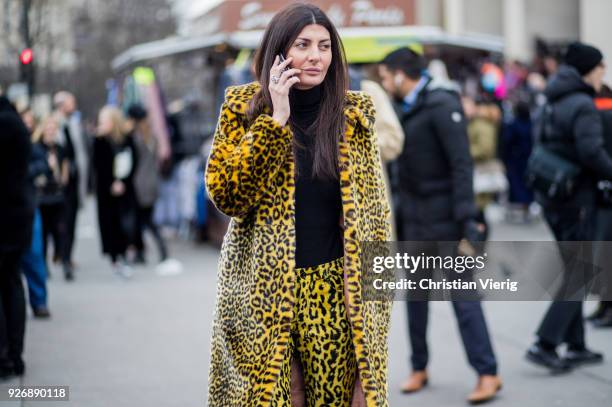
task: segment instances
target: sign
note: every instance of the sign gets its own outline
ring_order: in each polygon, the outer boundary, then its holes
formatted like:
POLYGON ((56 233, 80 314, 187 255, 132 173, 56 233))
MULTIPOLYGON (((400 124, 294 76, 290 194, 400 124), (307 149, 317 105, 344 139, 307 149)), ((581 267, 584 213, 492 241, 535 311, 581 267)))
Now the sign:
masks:
MULTIPOLYGON (((405 0, 401 1, 387 0, 315 0, 308 2, 318 6, 327 14, 336 27, 379 27, 412 25, 415 21, 415 9, 414 0, 405 0)), ((198 18, 191 24, 194 29, 194 34, 208 34, 216 32, 226 32, 260 30, 265 29, 269 22, 277 12, 286 6, 289 2, 282 0, 265 0, 249 1, 227 0, 198 18)))

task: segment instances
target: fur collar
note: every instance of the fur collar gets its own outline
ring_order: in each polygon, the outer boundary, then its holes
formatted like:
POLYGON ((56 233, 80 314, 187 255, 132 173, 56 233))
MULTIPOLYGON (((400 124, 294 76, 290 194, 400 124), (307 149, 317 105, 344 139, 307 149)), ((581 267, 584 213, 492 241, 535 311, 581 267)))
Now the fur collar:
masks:
MULTIPOLYGON (((354 122, 358 123, 366 129, 372 129, 374 124, 375 109, 370 96, 360 91, 347 91, 345 100, 344 114, 348 123, 354 122)), ((252 82, 247 84, 227 87, 225 94, 225 102, 232 111, 238 114, 245 115, 247 111, 249 103, 255 94, 259 91, 260 87, 259 82, 252 82)))

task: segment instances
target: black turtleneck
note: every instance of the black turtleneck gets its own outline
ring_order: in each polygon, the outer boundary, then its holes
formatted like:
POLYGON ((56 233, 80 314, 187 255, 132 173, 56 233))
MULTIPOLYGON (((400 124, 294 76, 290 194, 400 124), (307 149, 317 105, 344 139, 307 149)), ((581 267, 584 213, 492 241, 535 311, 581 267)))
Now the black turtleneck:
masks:
POLYGON ((297 141, 305 147, 296 150, 296 163, 298 170, 295 199, 296 215, 296 267, 307 267, 322 264, 343 256, 343 248, 342 231, 340 227, 340 219, 342 207, 339 181, 313 178, 314 144, 315 133, 308 131, 308 127, 316 120, 319 111, 321 96, 321 86, 317 86, 307 90, 292 89, 290 93, 290 102, 292 129, 297 141))

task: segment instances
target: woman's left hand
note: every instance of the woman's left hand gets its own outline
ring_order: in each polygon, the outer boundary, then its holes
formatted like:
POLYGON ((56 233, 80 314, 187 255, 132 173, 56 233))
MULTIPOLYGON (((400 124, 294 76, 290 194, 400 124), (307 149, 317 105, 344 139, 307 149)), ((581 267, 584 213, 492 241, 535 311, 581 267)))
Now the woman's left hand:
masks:
POLYGON ((354 387, 353 394, 352 398, 351 407, 366 407, 365 395, 364 395, 363 391, 359 377, 357 372, 357 376, 354 387))

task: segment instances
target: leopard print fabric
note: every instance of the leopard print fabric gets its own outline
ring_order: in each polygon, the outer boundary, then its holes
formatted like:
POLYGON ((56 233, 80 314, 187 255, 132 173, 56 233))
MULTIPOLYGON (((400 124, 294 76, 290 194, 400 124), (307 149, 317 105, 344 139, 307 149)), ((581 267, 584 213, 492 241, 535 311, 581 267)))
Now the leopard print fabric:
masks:
MULTIPOLYGON (((218 271, 218 283, 212 335, 208 406, 270 406, 290 343, 290 333, 296 299, 295 237, 295 162, 291 148, 292 134, 289 126, 282 127, 265 113, 249 124, 246 117, 248 103, 259 89, 258 82, 227 89, 206 170, 205 181, 209 197, 220 211, 232 217, 221 249, 218 271)), ((387 336, 392 302, 362 301, 360 251, 361 241, 390 241, 389 205, 386 199, 379 151, 373 126, 375 111, 370 97, 361 92, 348 91, 344 111, 346 123, 344 136, 339 143, 339 158, 344 244, 343 266, 349 318, 357 366, 368 407, 387 406, 387 336)))
POLYGON ((341 258, 336 260, 316 266, 296 269, 297 280, 295 297, 294 316, 291 327, 290 343, 272 403, 272 407, 283 407, 292 405, 291 373, 293 358, 297 360, 302 372, 303 380, 303 388, 306 405, 310 407, 335 406, 340 407, 350 407, 355 380, 356 366, 355 355, 352 343, 350 323, 346 314, 344 299, 343 262, 341 258))

